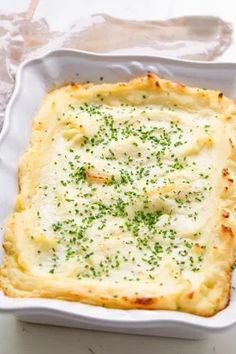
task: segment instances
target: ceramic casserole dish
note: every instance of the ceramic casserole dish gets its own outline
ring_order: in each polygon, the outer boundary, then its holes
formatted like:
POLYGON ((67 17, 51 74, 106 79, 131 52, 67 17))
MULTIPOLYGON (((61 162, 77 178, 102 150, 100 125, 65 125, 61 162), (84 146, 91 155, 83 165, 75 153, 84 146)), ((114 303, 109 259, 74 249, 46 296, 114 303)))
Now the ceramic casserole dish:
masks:
MULTIPOLYGON (((53 88, 69 82, 85 82, 89 81, 94 83, 127 81, 131 78, 139 76, 150 71, 173 81, 180 81, 190 86, 210 88, 223 91, 227 96, 236 97, 236 64, 222 63, 199 63, 188 61, 169 59, 152 56, 124 55, 99 55, 79 51, 63 49, 50 52, 43 56, 23 63, 18 70, 15 89, 6 111, 4 123, 0 138, 0 220, 1 224, 0 239, 2 243, 6 218, 13 210, 18 187, 17 180, 18 161, 28 144, 31 132, 32 119, 41 105, 44 95, 53 88)), ((236 304, 234 290, 235 279, 233 279, 230 305, 212 317, 207 318, 175 311, 121 310, 88 305, 76 302, 46 299, 31 299, 9 298, 0 293, 0 311, 13 314, 19 319, 31 322, 127 333, 168 336, 191 338, 201 338, 212 332, 223 330, 232 325, 236 322, 236 304)), ((0 260, 4 254, 1 249, 0 260)))

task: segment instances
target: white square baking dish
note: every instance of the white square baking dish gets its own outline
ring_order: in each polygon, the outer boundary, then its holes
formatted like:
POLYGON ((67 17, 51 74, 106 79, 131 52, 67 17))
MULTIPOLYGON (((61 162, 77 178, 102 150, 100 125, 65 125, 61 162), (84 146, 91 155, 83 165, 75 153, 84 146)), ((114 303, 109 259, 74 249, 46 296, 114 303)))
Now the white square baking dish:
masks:
MULTIPOLYGON (((0 241, 2 241, 4 229, 4 223, 7 217, 13 209, 17 190, 17 171, 18 161, 21 155, 26 148, 30 137, 32 119, 40 106, 45 93, 53 87, 72 81, 87 82, 115 82, 125 80, 152 71, 163 77, 176 81, 181 81, 189 85, 219 89, 231 97, 236 97, 236 64, 222 63, 200 63, 149 56, 125 55, 99 55, 72 50, 63 49, 50 52, 42 57, 25 62, 20 67, 17 74, 15 89, 6 111, 4 125, 0 137, 0 241)), ((233 289, 229 306, 224 310, 212 317, 208 318, 172 311, 122 310, 97 307, 80 303, 46 299, 25 299, 9 298, 0 293, 0 312, 12 313, 18 318, 25 321, 109 331, 118 332, 191 338, 201 338, 210 333, 226 329, 236 323, 236 301, 233 289)), ((0 261, 4 253, 0 250, 0 261)), ((234 277, 233 285, 236 285, 236 277, 234 277)))

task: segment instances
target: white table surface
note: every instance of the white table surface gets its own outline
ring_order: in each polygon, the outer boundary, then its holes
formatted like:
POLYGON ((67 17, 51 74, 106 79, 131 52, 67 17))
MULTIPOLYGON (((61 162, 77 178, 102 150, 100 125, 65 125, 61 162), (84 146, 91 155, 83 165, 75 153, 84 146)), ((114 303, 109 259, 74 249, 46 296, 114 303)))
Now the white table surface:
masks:
MULTIPOLYGON (((199 341, 154 337, 115 334, 37 325, 19 322, 11 315, 0 315, 0 354, 117 354, 148 354, 152 353, 169 354, 236 354, 236 327, 220 334, 212 335, 207 339, 199 341)), ((233 23, 236 29, 236 0, 163 0, 88 0, 40 0, 35 13, 35 18, 45 16, 53 29, 65 30, 69 24, 81 16, 85 16, 95 13, 105 13, 122 18, 141 19, 159 19, 187 15, 215 15, 233 23)), ((28 6, 30 0, 0 0, 0 11, 24 11, 28 6)), ((234 34, 232 44, 219 60, 236 62, 236 35, 234 34)))

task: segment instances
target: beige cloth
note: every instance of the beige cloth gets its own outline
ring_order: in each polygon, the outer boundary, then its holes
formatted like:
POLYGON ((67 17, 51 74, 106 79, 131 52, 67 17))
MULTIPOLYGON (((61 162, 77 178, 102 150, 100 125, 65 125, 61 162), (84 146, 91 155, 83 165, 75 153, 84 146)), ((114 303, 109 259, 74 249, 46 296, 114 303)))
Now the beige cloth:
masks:
POLYGON ((44 19, 36 20, 27 18, 25 13, 8 15, 0 15, 0 115, 3 115, 7 102, 13 89, 15 73, 19 63, 26 59, 40 55, 52 49, 64 47, 99 52, 151 54, 196 60, 213 60, 226 49, 231 40, 232 30, 231 25, 216 17, 206 16, 183 17, 162 21, 135 21, 118 19, 102 14, 94 15, 88 18, 80 19, 68 29, 67 33, 51 32, 48 24, 44 19))

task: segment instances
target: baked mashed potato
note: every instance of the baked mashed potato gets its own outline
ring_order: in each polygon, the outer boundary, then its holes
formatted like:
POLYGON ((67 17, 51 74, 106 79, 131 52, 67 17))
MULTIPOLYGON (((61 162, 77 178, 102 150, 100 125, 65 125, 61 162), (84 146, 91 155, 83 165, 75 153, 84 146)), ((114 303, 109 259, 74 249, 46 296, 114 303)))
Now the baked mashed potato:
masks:
POLYGON ((15 210, 7 222, 4 243, 5 255, 3 264, 0 269, 0 283, 4 294, 14 297, 39 297, 63 299, 122 309, 154 309, 179 310, 203 316, 211 316, 227 306, 230 297, 231 275, 235 257, 236 203, 235 175, 236 171, 236 104, 220 92, 189 87, 161 79, 150 72, 146 76, 124 83, 91 85, 70 84, 47 93, 41 109, 34 119, 30 145, 21 159, 19 167, 19 193, 16 200, 15 210))

